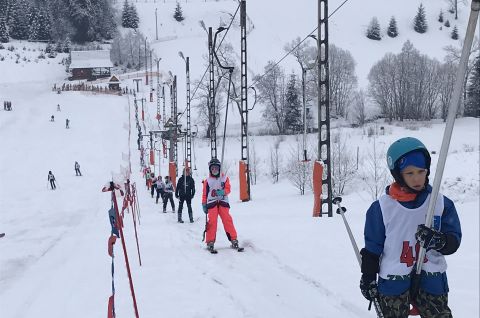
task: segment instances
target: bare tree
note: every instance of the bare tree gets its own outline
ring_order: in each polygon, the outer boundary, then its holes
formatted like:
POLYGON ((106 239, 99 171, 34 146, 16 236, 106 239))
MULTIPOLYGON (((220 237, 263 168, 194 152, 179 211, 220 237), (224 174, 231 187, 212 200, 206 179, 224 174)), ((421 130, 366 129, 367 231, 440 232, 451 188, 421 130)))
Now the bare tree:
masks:
POLYGON ((373 136, 373 152, 371 148, 367 150, 364 162, 364 166, 362 170, 362 179, 365 183, 370 194, 373 200, 377 200, 382 193, 389 180, 389 173, 385 167, 384 159, 386 156, 385 149, 378 147, 377 142, 376 136, 373 136))
POLYGON ((351 97, 357 85, 357 78, 355 74, 355 62, 350 52, 337 47, 334 45, 330 44, 329 49, 329 59, 330 75, 329 79, 330 89, 330 104, 331 109, 336 116, 346 117, 348 108, 351 102, 351 97))
POLYGON ((264 68, 267 73, 261 77, 255 77, 254 79, 257 83, 256 85, 258 89, 258 102, 263 103, 265 107, 262 114, 264 119, 269 123, 274 125, 277 129, 279 134, 285 134, 285 117, 286 113, 285 100, 285 91, 286 87, 285 78, 285 74, 282 68, 281 68, 272 61, 270 61, 264 68))
POLYGON ((439 105, 441 117, 445 123, 448 114, 448 110, 455 83, 456 77, 456 73, 458 65, 452 62, 446 62, 440 66, 440 80, 439 105))
POLYGON ((307 185, 312 183, 312 170, 311 161, 303 161, 302 158, 303 152, 302 148, 302 144, 300 140, 297 135, 296 143, 290 152, 290 156, 287 165, 286 170, 289 180, 299 191, 301 195, 305 195, 305 189, 307 185))
MULTIPOLYGON (((463 95, 462 93, 463 105, 461 112, 465 107, 467 92, 467 87, 468 79, 474 67, 475 58, 480 52, 480 43, 479 38, 475 36, 472 45, 469 55, 465 76, 463 84, 463 95)), ((458 47, 451 45, 445 47, 446 54, 445 61, 448 63, 458 63, 460 60, 462 49, 464 45, 464 39, 458 47)))
POLYGON ((365 94, 363 90, 358 90, 354 95, 352 104, 353 118, 354 122, 359 126, 363 126, 365 124, 366 118, 366 98, 365 94))
POLYGON ((331 149, 332 153, 332 185, 334 192, 338 195, 342 195, 347 184, 352 181, 355 175, 357 170, 354 156, 349 147, 347 147, 347 136, 342 136, 342 132, 339 131, 332 134, 332 145, 331 149))
POLYGON ((261 164, 260 159, 256 151, 255 142, 253 136, 250 142, 250 147, 249 168, 251 176, 252 184, 256 185, 258 173, 259 168, 261 170, 260 166, 261 164))
POLYGON ((270 153, 270 172, 272 179, 272 183, 277 183, 279 180, 281 162, 281 158, 279 155, 279 148, 280 144, 283 140, 283 137, 279 137, 275 140, 273 148, 271 148, 270 153))
POLYGON ((396 55, 389 53, 385 55, 383 59, 373 66, 369 74, 369 79, 370 83, 369 90, 372 98, 380 107, 384 116, 390 120, 395 119, 402 121, 406 119, 422 120, 431 118, 435 115, 437 106, 437 100, 440 92, 439 73, 439 63, 425 55, 421 55, 408 40, 404 45, 400 54, 396 55))

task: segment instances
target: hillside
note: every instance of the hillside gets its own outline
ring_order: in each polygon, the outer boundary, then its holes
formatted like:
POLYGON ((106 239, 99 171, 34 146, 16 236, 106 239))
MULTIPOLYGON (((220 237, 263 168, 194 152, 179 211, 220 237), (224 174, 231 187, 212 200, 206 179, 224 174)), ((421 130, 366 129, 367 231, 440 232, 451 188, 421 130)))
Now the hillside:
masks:
MULTIPOLYGON (((202 236, 205 226, 205 216, 201 209, 201 180, 207 176, 210 157, 209 139, 195 138, 193 170, 197 193, 193 200, 194 223, 178 224, 176 213, 164 213, 146 189, 137 148, 133 96, 67 91, 58 94, 51 89, 54 83, 61 83, 66 77, 61 54, 53 59, 37 59, 42 44, 15 41, 16 52, 0 51, 6 58, 0 62, 0 101, 12 101, 12 111, 0 111, 0 233, 7 233, 0 240, 0 318, 86 318, 106 317, 108 299, 112 294, 112 261, 114 265, 115 309, 116 317, 134 317, 132 301, 121 241, 116 241, 113 260, 107 253, 107 243, 111 230, 108 213, 111 203, 109 194, 101 191, 103 186, 112 179, 123 183, 122 173, 131 164, 130 180, 137 185, 140 210, 137 226, 142 265, 139 264, 132 213, 126 212, 124 222, 125 240, 140 317, 210 318, 217 317, 242 318, 331 318, 359 318, 376 317, 359 291, 360 270, 341 217, 334 213, 333 217, 312 218, 313 197, 309 187, 303 196, 289 179, 289 163, 299 164, 294 155, 299 145, 299 136, 252 136, 250 142, 258 171, 257 182, 252 187, 252 200, 243 204, 239 199, 238 162, 241 142, 234 131, 226 141, 224 167, 230 176, 232 191, 230 198, 231 212, 244 254, 231 250, 219 220, 216 245, 220 253, 212 255, 206 251, 202 236), (280 157, 280 181, 273 184, 270 170, 272 149, 278 141, 280 157), (58 188, 54 191, 48 188, 47 171, 55 173, 58 188), (74 161, 80 162, 83 177, 75 176, 74 161), (67 117, 71 128, 64 128, 67 117), (48 121, 55 114, 55 122, 48 121)), ((463 238, 461 247, 454 255, 448 256, 449 304, 455 317, 479 317, 479 259, 480 123, 478 118, 457 118, 440 190, 454 201, 462 224, 463 238)), ((397 138, 411 136, 421 139, 432 153, 432 181, 446 124, 440 121, 401 124, 378 121, 359 128, 332 128, 348 146, 342 156, 359 154, 358 166, 343 195, 343 205, 348 209, 346 215, 357 243, 362 248, 365 213, 373 200, 365 179, 368 175, 369 158, 374 146, 382 153, 397 138)), ((187 18, 179 29, 177 22, 162 22, 164 30, 155 46, 165 74, 170 70, 179 76, 179 107, 183 109, 184 63, 178 56, 179 49, 192 58, 192 77, 201 75, 204 69, 199 59, 205 51, 205 35, 197 19, 214 24, 219 22, 218 12, 234 12, 236 2, 188 0, 182 7, 187 18)), ((249 17, 254 25, 249 46, 252 72, 257 72, 269 58, 276 59, 283 55, 283 45, 298 35, 304 35, 315 27, 315 12, 304 0, 284 7, 273 0, 251 0, 249 17), (311 18, 299 19, 300 12, 311 14, 311 18)), ((387 41, 377 43, 358 36, 351 40, 351 48, 361 48, 365 63, 374 63, 366 45, 390 46, 387 41)), ((334 17, 350 21, 362 4, 349 1, 334 17)), ((154 127, 155 101, 145 106, 147 130, 154 127)), ((153 3, 137 2, 142 17, 155 18, 153 3)), ((168 161, 157 158, 153 168, 156 174, 167 175, 168 161)), ((165 19, 173 13, 174 2, 157 3, 165 19)), ((308 141, 310 159, 315 150, 317 135, 309 134, 308 141)), ((399 13, 408 10, 390 1, 380 12, 395 8, 399 13)), ((142 24, 142 30, 150 38, 155 38, 155 30, 142 24)), ((370 19, 370 15, 354 28, 358 35, 370 19)), ((147 95, 148 87, 142 86, 139 98, 147 95)), ((179 146, 179 159, 184 158, 183 147, 179 146)), ((368 1, 367 8, 374 3, 386 3, 382 1, 368 1)), ((121 84, 134 87, 130 79, 121 84)), ((442 42, 434 54, 441 54, 442 42)), ((228 13, 222 13, 223 20, 228 21, 228 13)), ((385 167, 384 153, 379 162, 385 167)), ((295 61, 285 61, 296 68, 295 61)), ((421 37, 415 45, 422 46, 421 37)))

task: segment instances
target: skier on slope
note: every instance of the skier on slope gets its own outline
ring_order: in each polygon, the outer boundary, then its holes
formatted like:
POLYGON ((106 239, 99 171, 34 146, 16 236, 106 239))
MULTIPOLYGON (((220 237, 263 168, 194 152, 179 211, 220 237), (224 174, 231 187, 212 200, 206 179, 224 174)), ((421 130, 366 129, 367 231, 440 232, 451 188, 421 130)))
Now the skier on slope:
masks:
POLYGON ((208 250, 213 253, 215 251, 214 244, 216 240, 217 222, 218 216, 220 216, 228 239, 231 243, 231 247, 238 249, 237 233, 231 216, 229 212, 230 207, 228 197, 230 190, 230 182, 228 177, 221 172, 221 164, 219 160, 214 158, 209 161, 209 176, 203 181, 202 205, 204 213, 208 215, 208 219, 206 229, 206 241, 208 250))
POLYGON ((156 188, 156 183, 157 179, 154 174, 153 172, 151 175, 151 186, 150 190, 151 194, 151 197, 154 198, 154 196, 156 188))
POLYGON ((57 106, 57 111, 61 111, 60 105, 58 103, 57 106))
POLYGON ((78 162, 76 161, 75 160, 74 169, 75 167, 76 176, 82 176, 80 169, 80 166, 78 162))
POLYGON ((175 193, 175 198, 179 198, 178 219, 178 223, 184 223, 182 219, 182 213, 183 205, 184 201, 186 201, 189 217, 190 223, 194 222, 193 218, 193 214, 191 205, 191 201, 195 194, 195 184, 193 179, 190 174, 190 168, 186 167, 184 170, 185 172, 178 180, 175 193))
POLYGON ((162 203, 163 201, 163 196, 165 192, 165 184, 162 180, 162 176, 159 175, 155 183, 156 185, 156 204, 158 204, 158 201, 161 196, 162 199, 162 203))
POLYGON ((55 180, 56 180, 52 172, 50 171, 49 171, 47 179, 50 182, 51 190, 55 190, 56 189, 55 180))
POLYGON ((174 190, 173 185, 169 177, 170 176, 165 176, 165 183, 163 199, 163 213, 166 213, 166 209, 167 203, 169 200, 172 208, 172 212, 175 213, 175 204, 173 198, 173 194, 174 190))
POLYGON ((448 318, 452 316, 448 303, 448 286, 446 272, 447 266, 444 255, 453 254, 459 247, 462 235, 459 218, 453 202, 440 193, 435 206, 432 229, 424 226, 432 188, 428 180, 431 160, 428 150, 418 139, 407 137, 398 140, 391 145, 387 153, 387 163, 395 182, 386 188, 386 193, 371 205, 367 212, 364 232, 365 246, 361 251, 362 260, 360 288, 363 296, 369 300, 377 297, 384 317, 405 318, 409 316, 409 304, 414 304, 422 317, 448 318), (417 295, 413 300, 410 295, 411 273, 416 270, 414 265, 420 246, 426 247, 426 255, 420 279, 420 287, 417 295))

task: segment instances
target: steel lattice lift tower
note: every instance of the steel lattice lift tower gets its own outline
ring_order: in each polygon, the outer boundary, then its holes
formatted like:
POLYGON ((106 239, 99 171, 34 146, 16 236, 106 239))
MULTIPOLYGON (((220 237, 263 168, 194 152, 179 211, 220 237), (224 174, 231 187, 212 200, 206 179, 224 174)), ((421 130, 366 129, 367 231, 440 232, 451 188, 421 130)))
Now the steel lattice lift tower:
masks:
POLYGON ((330 136, 330 125, 329 80, 329 52, 328 29, 328 0, 318 0, 318 53, 319 57, 318 62, 318 72, 319 76, 318 87, 318 161, 321 162, 323 167, 321 175, 321 198, 315 198, 320 200, 319 204, 320 210, 314 211, 314 216, 321 216, 325 214, 332 218, 333 214, 332 201, 333 197, 332 188, 330 136), (326 204, 327 210, 321 208, 326 204))
MULTIPOLYGON (((241 38, 241 159, 246 166, 246 198, 240 198, 244 201, 249 201, 251 197, 250 188, 249 156, 248 143, 248 102, 247 97, 248 93, 247 80, 247 55, 246 22, 246 0, 242 0, 240 4, 240 16, 241 38)), ((243 174, 242 170, 239 174, 243 174)))

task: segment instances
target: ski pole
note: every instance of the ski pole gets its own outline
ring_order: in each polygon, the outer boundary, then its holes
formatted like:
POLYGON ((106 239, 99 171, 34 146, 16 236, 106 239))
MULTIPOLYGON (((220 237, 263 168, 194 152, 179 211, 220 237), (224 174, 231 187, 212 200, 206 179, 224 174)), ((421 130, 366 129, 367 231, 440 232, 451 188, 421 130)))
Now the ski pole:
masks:
MULTIPOLYGON (((332 202, 334 204, 338 206, 336 212, 341 215, 349 237, 351 243, 355 253, 359 265, 361 268, 361 256, 356 242, 350 227, 344 214, 347 210, 346 208, 341 206, 342 198, 340 197, 335 197, 332 202)), ((371 310, 372 301, 378 318, 384 318, 379 302, 378 295, 374 295, 370 293, 372 299, 367 310, 371 310)))
MULTIPOLYGON (((425 222, 425 226, 430 228, 432 224, 435 204, 437 199, 445 165, 452 134, 453 128, 458 107, 460 103, 461 94, 470 52, 473 40, 480 9, 480 0, 473 0, 471 4, 471 10, 466 32, 464 43, 456 76, 456 80, 449 107, 447 119, 438 162, 436 169, 435 176, 425 222)), ((421 245, 415 266, 416 270, 412 278, 411 297, 413 300, 418 293, 420 282, 420 276, 426 252, 425 248, 421 245)))

